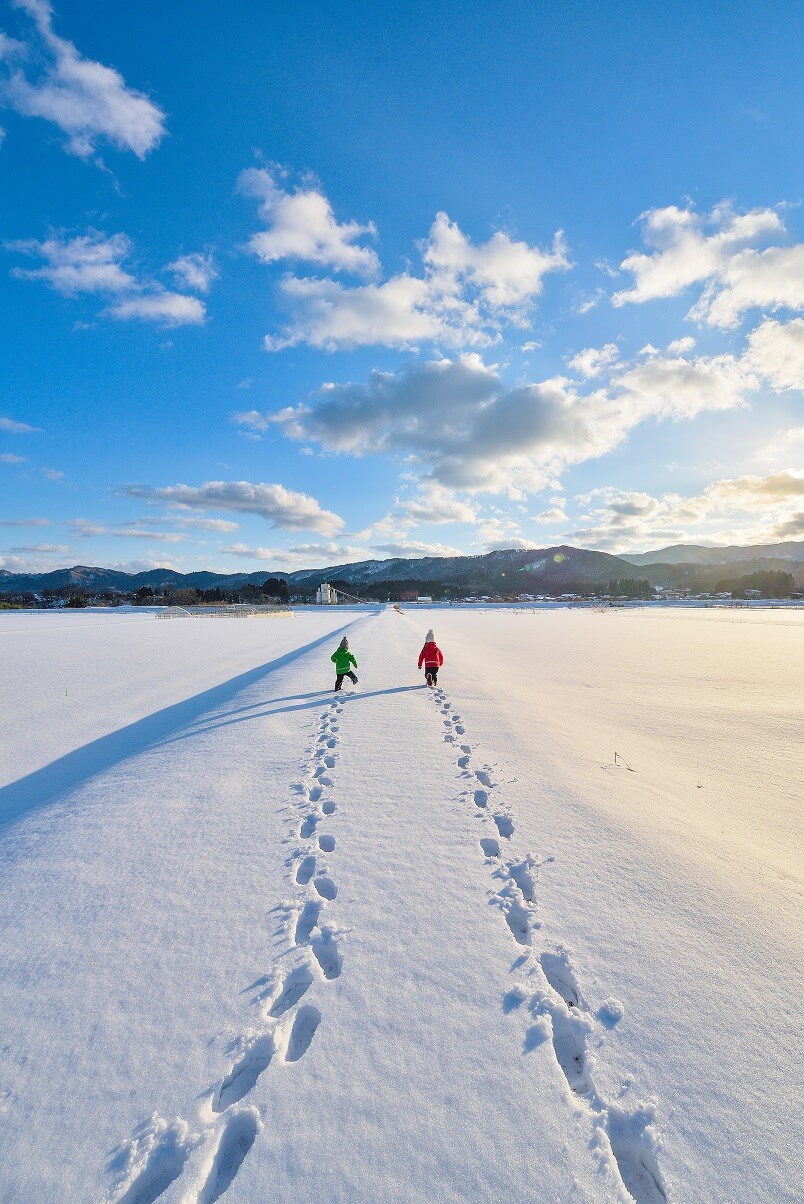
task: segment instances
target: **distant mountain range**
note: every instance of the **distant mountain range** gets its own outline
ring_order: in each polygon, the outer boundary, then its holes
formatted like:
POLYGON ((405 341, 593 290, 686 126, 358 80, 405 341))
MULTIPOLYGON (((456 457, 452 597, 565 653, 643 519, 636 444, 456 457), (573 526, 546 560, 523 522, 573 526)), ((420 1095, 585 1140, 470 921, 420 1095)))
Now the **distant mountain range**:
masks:
POLYGON ((371 560, 288 573, 268 568, 259 572, 226 574, 207 572, 180 573, 171 569, 153 569, 133 575, 100 567, 77 566, 38 574, 16 574, 0 569, 0 593, 37 592, 73 586, 85 591, 130 593, 141 587, 212 588, 236 589, 247 584, 260 585, 269 575, 284 579, 291 589, 310 590, 325 581, 348 582, 362 590, 378 582, 440 583, 478 592, 554 592, 589 585, 605 585, 609 580, 639 577, 648 579, 654 585, 712 587, 718 579, 745 575, 760 570, 793 572, 798 584, 804 584, 804 541, 742 547, 710 548, 699 545, 674 545, 657 551, 615 556, 608 553, 565 546, 538 549, 494 551, 485 555, 407 559, 371 560))
POLYGON ((700 545, 688 544, 680 544, 672 545, 660 550, 636 554, 621 554, 621 558, 635 565, 662 563, 667 564, 678 564, 723 565, 740 561, 764 559, 788 560, 794 563, 804 562, 804 541, 789 541, 769 545, 731 546, 714 548, 700 545))

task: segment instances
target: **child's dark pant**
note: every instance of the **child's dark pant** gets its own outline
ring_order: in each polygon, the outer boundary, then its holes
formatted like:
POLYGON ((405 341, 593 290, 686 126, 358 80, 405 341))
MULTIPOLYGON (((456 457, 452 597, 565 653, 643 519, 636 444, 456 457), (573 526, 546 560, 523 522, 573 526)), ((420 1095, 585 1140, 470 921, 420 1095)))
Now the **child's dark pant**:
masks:
POLYGON ((340 673, 336 675, 335 691, 341 691, 343 680, 345 676, 349 677, 353 684, 357 684, 358 679, 356 675, 352 670, 347 673, 340 673))
POLYGON ((434 684, 436 685, 439 666, 435 665, 425 665, 425 677, 430 676, 434 684))

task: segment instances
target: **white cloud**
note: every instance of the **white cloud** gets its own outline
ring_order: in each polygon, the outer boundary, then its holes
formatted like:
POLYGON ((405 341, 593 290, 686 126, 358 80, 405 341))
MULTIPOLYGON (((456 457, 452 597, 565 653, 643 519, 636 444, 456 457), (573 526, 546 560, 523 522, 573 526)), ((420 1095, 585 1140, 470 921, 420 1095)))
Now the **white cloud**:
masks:
POLYGON ((60 481, 64 479, 65 475, 64 471, 43 467, 41 470, 42 474, 46 479, 54 481, 60 481))
POLYGON ((186 537, 182 534, 174 532, 163 532, 124 524, 117 527, 111 527, 80 518, 73 520, 69 520, 65 523, 77 538, 113 537, 117 538, 142 539, 151 541, 175 543, 180 542, 186 537))
POLYGON ((11 465, 17 465, 26 462, 26 457, 21 456, 14 453, 2 453, 0 456, 0 463, 3 463, 11 465))
POLYGON ((33 433, 38 432, 42 429, 29 424, 12 419, 8 417, 0 417, 0 430, 12 433, 33 433))
POLYGON ((551 249, 544 250, 521 241, 514 241, 504 232, 495 232, 487 242, 475 246, 445 212, 439 212, 430 230, 424 253, 425 264, 440 278, 445 291, 458 292, 458 281, 466 281, 475 286, 486 303, 493 308, 517 308, 529 302, 543 291, 543 277, 549 272, 570 267, 562 230, 555 233, 551 249))
POLYGON ((630 254, 620 266, 634 275, 634 287, 616 292, 611 299, 615 306, 678 295, 693 284, 704 284, 704 291, 687 316, 725 330, 737 326, 745 312, 756 307, 766 310, 804 309, 804 244, 790 247, 773 246, 757 251, 756 245, 785 234, 785 226, 774 209, 757 209, 738 215, 724 202, 707 215, 672 206, 643 213, 643 239, 649 252, 630 254))
POLYGON ((118 298, 102 312, 117 319, 141 318, 170 326, 202 323, 205 318, 205 305, 196 297, 168 291, 157 281, 137 278, 122 265, 133 253, 133 244, 125 234, 107 235, 90 229, 86 234, 70 237, 52 236, 42 241, 31 239, 5 243, 7 251, 43 259, 43 266, 32 269, 12 268, 12 275, 19 279, 40 280, 63 295, 73 297, 83 294, 106 293, 118 298))
POLYGON ((696 345, 696 340, 690 336, 685 336, 672 341, 667 346, 667 352, 671 355, 685 354, 693 350, 696 345))
POLYGON ((448 545, 423 541, 409 540, 399 540, 384 543, 372 544, 372 551, 391 558, 446 557, 463 555, 460 550, 448 545))
POLYGON ((117 320, 139 319, 159 322, 168 327, 192 324, 200 324, 204 322, 206 313, 205 306, 198 298, 167 291, 158 291, 152 293, 129 297, 116 302, 107 308, 106 313, 117 320))
POLYGON ((25 43, 9 36, 0 31, 0 62, 9 61, 15 58, 26 56, 27 50, 25 43))
POLYGON ((559 523, 564 523, 568 521, 567 516, 563 508, 559 506, 554 506, 531 517, 532 521, 543 524, 555 525, 559 523))
POLYGON ((486 346, 499 338, 498 330, 482 320, 477 307, 452 293, 444 295, 428 280, 402 273, 380 284, 346 287, 332 279, 285 277, 279 288, 294 312, 294 320, 278 336, 267 335, 263 343, 268 351, 278 351, 304 342, 330 351, 375 345, 413 348, 424 342, 440 341, 451 346, 486 346))
POLYGON ((363 276, 367 282, 349 287, 330 276, 300 277, 288 273, 278 287, 292 317, 282 330, 265 336, 264 346, 273 352, 304 343, 329 350, 375 345, 412 349, 428 341, 454 347, 485 346, 501 341, 501 322, 525 326, 534 300, 542 291, 546 273, 570 268, 561 232, 557 232, 549 249, 535 247, 497 231, 484 243, 474 244, 444 212, 439 213, 420 247, 423 262, 420 274, 410 269, 380 280, 380 263, 375 251, 357 243, 358 238, 375 233, 374 226, 336 222, 329 200, 315 188, 288 193, 277 184, 276 172, 253 168, 241 175, 240 189, 261 198, 261 213, 270 228, 253 236, 248 247, 266 263, 295 259, 335 271, 348 270, 363 276))
POLYGON ((276 174, 264 169, 251 168, 241 173, 238 186, 242 192, 259 200, 259 212, 269 228, 253 235, 249 241, 251 251, 266 264, 292 258, 337 270, 346 270, 368 278, 376 277, 381 270, 375 250, 357 244, 357 240, 367 235, 374 236, 377 230, 372 222, 362 226, 356 222, 338 223, 329 200, 318 189, 310 188, 287 192, 276 181, 276 174))
POLYGON ((800 525, 804 487, 804 472, 781 471, 765 475, 747 475, 713 482, 698 495, 686 498, 672 492, 658 497, 642 492, 629 492, 610 487, 599 488, 576 498, 576 502, 585 506, 596 503, 583 518, 592 525, 566 532, 565 538, 607 551, 636 551, 679 542, 700 542, 717 546, 732 543, 763 543, 804 534, 804 526, 800 525))
POLYGON ((230 533, 238 529, 239 525, 238 523, 228 520, 208 518, 195 518, 179 517, 174 519, 175 523, 183 528, 193 528, 220 533, 230 533))
POLYGON ((617 361, 619 353, 617 345, 613 343, 609 343, 600 348, 586 348, 575 355, 568 361, 568 366, 574 371, 579 373, 586 379, 594 378, 617 361))
POLYGON ((433 482, 421 482, 419 493, 412 498, 404 501, 399 508, 399 514, 402 521, 407 524, 427 524, 440 525, 452 523, 475 524, 478 520, 477 512, 471 505, 458 499, 454 494, 433 482))
POLYGON ((628 370, 612 381, 612 387, 619 392, 622 402, 628 406, 633 425, 643 417, 692 418, 702 411, 733 409, 745 405, 745 395, 758 387, 758 380, 741 362, 729 354, 690 360, 680 357, 670 358, 658 355, 628 370))
POLYGON ((804 471, 785 470, 761 476, 748 474, 737 478, 720 480, 711 485, 697 498, 691 499, 686 505, 708 509, 715 508, 721 511, 764 509, 773 504, 788 503, 797 503, 804 498, 804 471))
POLYGON ((791 428, 786 431, 779 432, 771 442, 757 452, 757 457, 761 460, 777 460, 795 455, 804 460, 804 426, 796 428, 791 428))
POLYGON ((197 487, 181 484, 160 488, 142 484, 133 484, 122 487, 120 492, 124 495, 167 504, 176 508, 227 511, 259 515, 273 527, 315 530, 325 535, 332 535, 344 526, 343 520, 335 514, 322 508, 314 498, 306 494, 289 490, 278 484, 212 481, 197 487))
POLYGON ((16 546, 8 549, 8 552, 16 554, 55 554, 62 555, 70 551, 69 545, 58 544, 37 544, 35 545, 28 545, 16 546))
POLYGON ((121 526, 129 528, 158 528, 166 525, 177 526, 183 529, 196 529, 222 533, 230 533, 238 528, 238 523, 229 520, 193 517, 177 513, 172 513, 167 516, 159 517, 149 515, 124 522, 121 526))
POLYGON ((240 557, 265 561, 289 570, 296 569, 320 567, 328 565, 353 562, 370 558, 369 553, 363 548, 329 542, 294 545, 288 548, 276 548, 250 547, 242 542, 221 549, 225 554, 240 557))
POLYGON ((804 390, 804 319, 793 319, 785 324, 769 318, 748 335, 748 346, 744 359, 747 364, 770 382, 775 391, 804 390))
MULTIPOLYGON (((33 574, 53 571, 58 566, 50 557, 54 554, 42 553, 36 553, 32 559, 29 553, 24 555, 14 554, 0 554, 0 569, 13 574, 33 574)), ((59 559, 65 559, 60 555, 59 559)))
POLYGON ((0 519, 0 526, 7 527, 40 527, 50 525, 50 521, 45 518, 37 517, 39 518, 13 519, 0 519))
POLYGON ((117 234, 109 237, 91 229, 87 234, 66 239, 51 237, 41 242, 33 239, 13 241, 5 244, 7 250, 45 260, 44 266, 34 269, 13 268, 12 275, 20 279, 41 280, 64 295, 76 295, 80 293, 113 292, 127 291, 138 287, 135 278, 122 268, 121 264, 132 252, 132 243, 125 234, 117 234))
MULTIPOLYGON (((57 36, 53 30, 53 8, 46 0, 13 0, 15 6, 22 9, 33 19, 36 33, 32 35, 31 49, 35 50, 34 63, 41 68, 31 77, 18 68, 12 68, 2 88, 5 101, 20 115, 52 121, 67 137, 67 150, 85 160, 94 154, 99 143, 108 142, 122 150, 129 150, 142 159, 160 142, 165 133, 165 114, 145 95, 128 87, 119 72, 98 62, 83 57, 72 42, 57 36)), ((0 43, 0 59, 9 59, 12 53, 19 54, 19 44, 5 38, 0 43)))
POLYGON ((686 287, 718 276, 735 252, 762 239, 784 233, 784 225, 774 209, 753 210, 743 215, 735 214, 726 204, 715 207, 709 215, 700 215, 690 208, 682 209, 674 205, 648 211, 641 215, 643 241, 649 249, 647 253, 632 253, 620 265, 622 270, 631 273, 635 278, 633 287, 614 294, 612 300, 615 305, 676 296, 686 287))
POLYGON ((781 309, 804 310, 804 244, 787 248, 774 247, 762 252, 746 250, 735 256, 690 312, 689 316, 696 320, 704 320, 710 325, 726 330, 738 326, 745 311, 755 308, 774 311, 781 309))
POLYGON ((212 281, 217 278, 218 273, 211 254, 194 253, 182 256, 167 265, 165 270, 173 274, 179 285, 194 291, 205 293, 209 291, 212 281))
POLYGON ((576 310, 577 314, 584 315, 597 307, 597 306, 606 294, 604 288, 597 288, 592 295, 586 297, 578 303, 576 310))
POLYGON ((510 387, 474 354, 454 360, 444 359, 409 366, 397 373, 373 371, 365 384, 330 385, 322 389, 312 401, 265 416, 290 438, 331 451, 354 454, 387 453, 413 456, 416 463, 429 466, 432 480, 450 489, 502 491, 542 489, 563 466, 596 457, 615 448, 635 426, 647 419, 690 418, 702 411, 732 408, 744 404, 745 395, 757 382, 732 356, 695 359, 653 359, 621 374, 607 388, 581 395, 562 377, 510 387))
POLYGON ((519 525, 512 519, 502 514, 488 516, 478 527, 475 542, 481 547, 484 552, 531 547, 533 543, 521 535, 519 525))
POLYGON ((271 425, 270 421, 267 417, 256 410, 242 411, 235 412, 230 415, 230 420, 233 424, 247 428, 252 434, 262 434, 269 430, 271 425))

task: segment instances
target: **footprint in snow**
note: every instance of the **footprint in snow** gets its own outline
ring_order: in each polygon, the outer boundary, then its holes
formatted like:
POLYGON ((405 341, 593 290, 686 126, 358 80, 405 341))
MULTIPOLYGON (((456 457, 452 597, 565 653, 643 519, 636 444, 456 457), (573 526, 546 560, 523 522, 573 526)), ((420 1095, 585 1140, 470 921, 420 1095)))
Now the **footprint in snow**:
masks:
POLYGON ((322 805, 322 811, 325 816, 331 816, 336 810, 336 804, 332 801, 325 801, 322 805))
POLYGON ((491 838, 481 838, 480 843, 481 848, 486 858, 498 858, 500 855, 500 846, 498 840, 491 838))
POLYGON ((295 930, 294 941, 297 946, 305 944, 309 941, 311 934, 318 923, 323 904, 319 901, 311 900, 305 903, 298 917, 295 930))
POLYGON ((537 862, 529 853, 521 863, 509 863, 507 868, 511 878, 521 892, 526 901, 530 903, 536 903, 535 886, 532 875, 537 862))
POLYGON ((248 1109, 234 1114, 222 1132, 208 1175, 202 1188, 198 1195, 196 1204, 214 1204, 232 1184, 262 1125, 256 1110, 248 1109))
POLYGON ((512 836, 514 829, 513 823, 509 816, 501 814, 497 814, 493 816, 495 824, 501 837, 508 839, 512 836))
POLYGON ((486 808, 488 803, 488 795, 487 790, 479 789, 474 791, 474 795, 473 796, 475 804, 480 808, 486 808))
POLYGON ((457 763, 458 767, 462 769, 466 769, 470 762, 470 755, 463 755, 457 759, 457 763))
POLYGON ((523 946, 528 946, 531 942, 531 935, 530 928, 531 914, 522 902, 515 896, 509 897, 504 908, 505 920, 515 940, 523 946))
POLYGON ((628 1115, 615 1106, 609 1106, 608 1134, 612 1149, 623 1183, 637 1204, 664 1204, 667 1200, 667 1189, 656 1157, 654 1141, 645 1130, 655 1122, 655 1111, 652 1107, 642 1108, 632 1115, 628 1115))
POLYGON ((299 834, 300 839, 310 839, 314 832, 316 826, 320 820, 321 816, 314 814, 306 817, 300 827, 299 834))
POLYGON ((543 973, 553 990, 571 1007, 578 1007, 580 1003, 580 994, 574 972, 566 954, 562 952, 558 953, 545 952, 541 955, 540 962, 543 973))
POLYGON ((342 969, 343 957, 331 930, 328 926, 311 944, 311 948, 326 979, 333 980, 339 977, 342 969))
POLYGON ((335 837, 327 834, 322 834, 319 838, 319 848, 324 852, 331 852, 335 849, 336 845, 335 837))
POLYGON ((585 1050, 585 1034, 577 1018, 570 1014, 565 1015, 557 1011, 552 1014, 553 1044, 557 1060, 571 1089, 577 1094, 586 1094, 592 1088, 587 1069, 585 1050))
POLYGON ((488 789, 493 789, 490 774, 485 770, 476 770, 475 775, 480 783, 488 789))
POLYGON ((153 1204, 181 1174, 188 1159, 199 1140, 198 1136, 191 1135, 186 1122, 177 1119, 170 1124, 155 1115, 150 1122, 138 1130, 137 1136, 125 1145, 122 1157, 127 1164, 128 1175, 134 1172, 136 1176, 116 1204, 153 1204))
MULTIPOLYGON (((277 1017, 283 1015, 300 1000, 312 984, 313 976, 310 966, 306 963, 295 968, 284 978, 279 992, 268 1011, 268 1017, 277 1017)), ((316 922, 318 917, 316 912, 316 922)))
POLYGON ((299 1009, 294 1019, 285 1056, 286 1062, 296 1062, 306 1053, 311 1043, 321 1019, 321 1013, 317 1008, 308 1005, 299 1009))
POLYGON ((213 1111, 220 1114, 242 1099, 252 1090, 260 1076, 269 1065, 275 1051, 272 1034, 266 1034, 256 1040, 223 1080, 213 1104, 213 1111))
POLYGON ((307 885, 315 872, 316 864, 316 858, 312 855, 307 855, 299 864, 296 873, 296 882, 300 885, 307 885))
POLYGON ((321 897, 329 901, 334 900, 337 894, 337 888, 333 880, 325 875, 314 879, 314 886, 321 897))

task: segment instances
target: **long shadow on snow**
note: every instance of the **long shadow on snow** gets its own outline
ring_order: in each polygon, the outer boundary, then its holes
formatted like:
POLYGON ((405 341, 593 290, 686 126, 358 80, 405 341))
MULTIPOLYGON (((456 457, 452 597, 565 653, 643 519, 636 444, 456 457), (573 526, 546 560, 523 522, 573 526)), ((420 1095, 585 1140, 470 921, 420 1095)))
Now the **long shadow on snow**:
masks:
POLYGON ((0 830, 27 812, 35 810, 56 796, 148 747, 164 741, 168 734, 229 699, 240 691, 331 640, 349 627, 350 623, 256 668, 249 670, 192 697, 167 707, 95 740, 0 789, 0 830))
MULTIPOLYGON (((192 730, 170 737, 161 743, 166 744, 179 742, 217 729, 235 724, 292 712, 320 708, 323 697, 336 695, 333 690, 324 690, 311 695, 297 696, 312 698, 312 702, 305 702, 294 706, 278 707, 272 710, 265 710, 249 714, 241 714, 237 711, 231 713, 240 717, 225 719, 221 722, 212 722, 205 726, 196 726, 192 730)), ((421 691, 427 688, 423 683, 380 690, 360 692, 343 691, 340 695, 344 702, 352 705, 362 700, 412 691, 421 691)), ((286 701, 281 698, 254 705, 267 705, 273 702, 286 701)))

